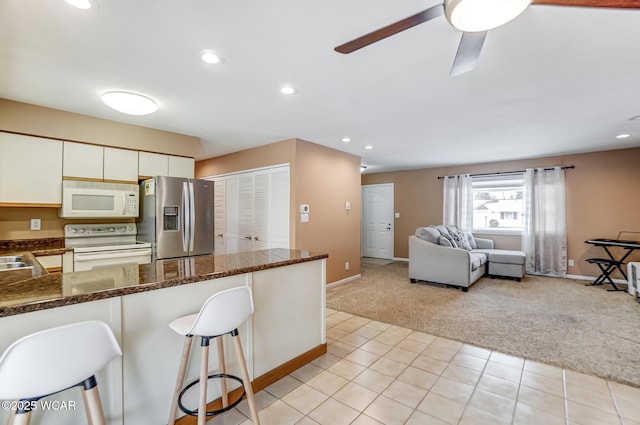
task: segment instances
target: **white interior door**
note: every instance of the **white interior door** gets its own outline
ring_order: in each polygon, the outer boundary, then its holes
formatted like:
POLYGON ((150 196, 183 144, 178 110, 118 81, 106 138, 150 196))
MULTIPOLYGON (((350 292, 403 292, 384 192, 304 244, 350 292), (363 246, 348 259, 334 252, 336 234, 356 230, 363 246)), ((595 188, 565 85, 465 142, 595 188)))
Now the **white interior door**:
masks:
POLYGON ((393 245, 394 241, 394 184, 389 184, 367 185, 362 186, 362 233, 363 237, 362 246, 362 255, 366 257, 389 259, 393 259, 394 253, 393 245))

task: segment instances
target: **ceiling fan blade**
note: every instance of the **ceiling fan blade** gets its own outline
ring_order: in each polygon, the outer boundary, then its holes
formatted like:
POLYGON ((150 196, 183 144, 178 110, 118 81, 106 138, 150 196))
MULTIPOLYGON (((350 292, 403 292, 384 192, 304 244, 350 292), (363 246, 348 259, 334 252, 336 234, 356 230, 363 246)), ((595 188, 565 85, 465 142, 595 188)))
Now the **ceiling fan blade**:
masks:
POLYGON ((360 37, 336 47, 334 50, 339 53, 348 54, 388 37, 430 20, 440 16, 444 13, 442 4, 439 4, 416 14, 384 27, 360 37))
POLYGON ((532 4, 543 5, 571 6, 588 7, 615 8, 640 8, 640 0, 533 0, 532 4))
POLYGON ((450 76, 456 76, 469 71, 475 68, 480 55, 483 44, 487 34, 487 30, 480 32, 463 32, 461 39, 451 71, 450 76))

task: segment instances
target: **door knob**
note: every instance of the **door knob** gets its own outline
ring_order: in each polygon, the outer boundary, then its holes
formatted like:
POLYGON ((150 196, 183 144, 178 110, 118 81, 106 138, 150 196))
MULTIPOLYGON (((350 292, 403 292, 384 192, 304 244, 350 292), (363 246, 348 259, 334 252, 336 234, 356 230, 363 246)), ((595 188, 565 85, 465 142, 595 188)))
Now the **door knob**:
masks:
POLYGON ((251 236, 245 236, 245 239, 250 240, 252 239, 251 236))
POLYGON ((256 235, 254 238, 255 241, 258 241, 259 239, 258 235, 257 237, 256 235))

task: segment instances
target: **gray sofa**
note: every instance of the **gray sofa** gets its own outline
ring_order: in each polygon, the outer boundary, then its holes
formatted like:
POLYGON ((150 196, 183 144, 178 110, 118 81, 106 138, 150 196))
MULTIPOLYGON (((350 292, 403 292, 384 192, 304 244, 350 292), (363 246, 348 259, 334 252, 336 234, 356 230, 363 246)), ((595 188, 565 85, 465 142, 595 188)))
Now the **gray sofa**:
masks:
POLYGON ((409 277, 411 282, 424 281, 438 283, 458 287, 467 293, 468 287, 484 275, 509 277, 520 281, 524 273, 524 253, 520 251, 495 249, 493 240, 474 237, 470 232, 461 232, 453 226, 438 225, 418 228, 414 235, 409 236, 409 277))

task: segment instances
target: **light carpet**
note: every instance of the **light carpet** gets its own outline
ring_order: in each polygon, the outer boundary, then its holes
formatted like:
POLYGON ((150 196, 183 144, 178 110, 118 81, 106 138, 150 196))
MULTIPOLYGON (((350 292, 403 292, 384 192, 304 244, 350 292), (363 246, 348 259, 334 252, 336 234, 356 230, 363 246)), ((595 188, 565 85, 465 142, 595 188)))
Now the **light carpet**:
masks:
POLYGON ((410 284, 408 276, 408 264, 404 262, 393 262, 386 265, 362 263, 362 278, 327 289, 327 307, 371 319, 421 331, 536 361, 591 374, 640 388, 640 304, 625 292, 606 292, 610 285, 587 287, 585 281, 525 275, 521 283, 510 280, 482 278, 465 293, 460 290, 427 283, 410 284))

